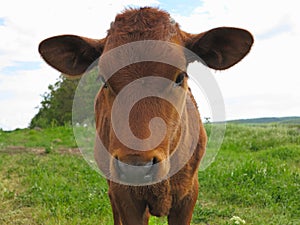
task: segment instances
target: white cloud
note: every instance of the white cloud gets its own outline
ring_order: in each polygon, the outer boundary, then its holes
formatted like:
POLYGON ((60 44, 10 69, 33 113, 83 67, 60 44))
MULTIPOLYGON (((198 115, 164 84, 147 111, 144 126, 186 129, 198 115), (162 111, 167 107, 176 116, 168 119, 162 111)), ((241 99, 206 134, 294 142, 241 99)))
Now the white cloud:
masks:
POLYGON ((1 111, 0 112, 0 128, 7 130, 14 129, 20 127, 24 128, 28 126, 31 119, 37 112, 36 108, 39 104, 42 99, 41 95, 46 91, 49 84, 55 82, 57 78, 57 74, 52 72, 54 70, 45 65, 43 65, 40 69, 32 71, 19 71, 14 74, 4 75, 0 74, 0 95, 4 93, 6 98, 0 98, 1 111))
POLYGON ((241 114, 237 117, 254 117, 283 115, 287 116, 300 115, 300 93, 299 89, 300 83, 300 78, 298 74, 297 62, 298 60, 294 52, 300 51, 300 47, 298 43, 299 37, 286 34, 282 34, 266 40, 258 40, 247 58, 240 64, 220 74, 215 75, 221 87, 225 99, 239 99, 239 104, 231 104, 228 101, 227 108, 230 113, 227 114, 229 118, 236 118, 237 114, 241 114), (236 110, 236 114, 231 112, 236 110))

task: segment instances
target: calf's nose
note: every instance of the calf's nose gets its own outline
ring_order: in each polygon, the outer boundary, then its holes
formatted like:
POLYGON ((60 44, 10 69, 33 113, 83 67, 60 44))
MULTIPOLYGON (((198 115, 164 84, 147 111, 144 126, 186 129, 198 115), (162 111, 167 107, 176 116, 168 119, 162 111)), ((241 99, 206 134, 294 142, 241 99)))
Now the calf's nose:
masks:
POLYGON ((147 160, 140 158, 142 157, 135 156, 129 157, 131 156, 127 156, 125 160, 123 160, 116 158, 115 164, 115 168, 118 174, 121 181, 128 183, 137 184, 147 183, 152 181, 157 171, 155 164, 159 163, 156 157, 153 157, 147 160))

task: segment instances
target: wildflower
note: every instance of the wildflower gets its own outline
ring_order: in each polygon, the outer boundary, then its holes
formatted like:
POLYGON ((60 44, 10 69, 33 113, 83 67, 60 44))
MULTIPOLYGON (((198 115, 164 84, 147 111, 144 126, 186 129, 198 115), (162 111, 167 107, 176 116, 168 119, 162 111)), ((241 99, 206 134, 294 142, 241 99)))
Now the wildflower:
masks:
POLYGON ((246 221, 237 216, 233 216, 230 220, 231 221, 235 222, 233 223, 237 225, 242 224, 246 224, 246 221))

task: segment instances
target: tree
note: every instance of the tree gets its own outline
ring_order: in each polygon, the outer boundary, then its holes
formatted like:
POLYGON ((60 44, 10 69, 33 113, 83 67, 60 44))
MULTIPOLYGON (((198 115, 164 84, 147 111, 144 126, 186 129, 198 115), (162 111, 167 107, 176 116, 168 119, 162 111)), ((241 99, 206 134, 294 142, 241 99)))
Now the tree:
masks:
POLYGON ((53 85, 48 85, 48 91, 42 95, 43 99, 40 104, 41 106, 38 113, 34 117, 31 121, 30 128, 37 127, 42 127, 57 126, 66 124, 71 122, 72 118, 72 106, 73 102, 74 94, 76 90, 79 80, 69 80, 62 76, 60 76, 59 80, 53 85))
POLYGON ((94 103, 94 98, 99 89, 102 84, 98 77, 98 69, 96 68, 85 74, 83 80, 77 79, 68 79, 61 75, 57 82, 53 85, 48 85, 48 91, 42 95, 43 99, 40 104, 41 104, 38 112, 31 121, 29 126, 30 128, 39 127, 43 128, 51 126, 61 126, 67 124, 71 124, 72 120, 72 115, 73 99, 76 92, 76 111, 77 109, 74 119, 73 117, 74 122, 79 123, 83 123, 87 120, 91 121, 94 117, 93 105, 94 103))

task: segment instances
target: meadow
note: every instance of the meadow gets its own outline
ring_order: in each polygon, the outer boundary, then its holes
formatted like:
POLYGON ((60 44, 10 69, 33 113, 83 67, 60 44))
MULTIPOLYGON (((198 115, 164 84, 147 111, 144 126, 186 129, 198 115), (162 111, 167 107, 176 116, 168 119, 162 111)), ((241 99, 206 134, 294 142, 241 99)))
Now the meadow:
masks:
MULTIPOLYGON (((236 224, 267 225, 300 225, 300 125, 275 123, 267 124, 236 124, 228 123, 222 146, 214 163, 204 171, 199 171, 200 191, 192 222, 193 225, 232 225, 236 224)), ((107 192, 107 184, 104 178, 89 167, 78 151, 73 136, 72 127, 65 126, 45 129, 25 129, 8 132, 0 131, 0 224, 26 224, 67 225, 87 224, 113 225, 112 215, 107 192)), ((166 218, 151 218, 150 224, 157 225, 167 224, 166 218)))

